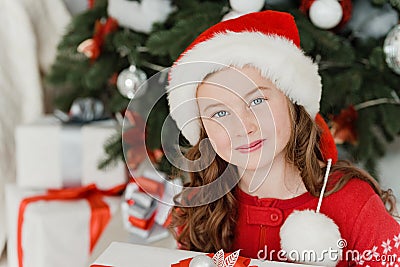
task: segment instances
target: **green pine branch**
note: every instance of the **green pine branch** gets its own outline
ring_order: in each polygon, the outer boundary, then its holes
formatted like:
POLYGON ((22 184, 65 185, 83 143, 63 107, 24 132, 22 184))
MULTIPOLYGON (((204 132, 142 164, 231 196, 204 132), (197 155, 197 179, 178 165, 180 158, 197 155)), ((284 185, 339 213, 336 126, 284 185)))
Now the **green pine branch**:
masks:
MULTIPOLYGON (((121 28, 107 37, 104 43, 100 57, 93 62, 77 51, 77 46, 83 41, 92 37, 95 20, 107 17, 107 0, 97 0, 94 8, 74 17, 58 47, 57 57, 47 80, 56 90, 57 97, 56 105, 67 111, 74 98, 85 96, 101 98, 111 112, 116 113, 126 108, 130 100, 121 95, 114 84, 110 84, 110 77, 135 64, 146 72, 149 77, 157 71, 155 67, 169 67, 183 50, 203 31, 221 20, 222 16, 229 10, 228 0, 209 1, 205 0, 172 0, 173 4, 176 8, 164 23, 156 23, 149 35, 121 28)), ((267 7, 288 12, 293 14, 297 23, 301 39, 301 45, 307 55, 311 56, 319 66, 323 85, 323 93, 321 101, 321 114, 327 118, 332 114, 338 114, 350 105, 356 105, 377 99, 390 99, 391 101, 358 109, 359 118, 356 125, 359 139, 357 145, 345 144, 344 146, 356 161, 366 166, 374 174, 377 160, 384 154, 387 146, 400 132, 400 105, 395 103, 400 95, 400 77, 387 66, 382 46, 384 38, 377 39, 359 40, 349 31, 336 32, 319 29, 313 25, 308 17, 297 9, 298 1, 293 1, 290 5, 284 4, 267 7)), ((160 148, 160 134, 162 124, 168 113, 167 101, 163 97, 148 118, 147 135, 147 144, 151 150, 160 148)), ((106 150, 108 157, 99 165, 104 166, 122 158, 122 140, 116 137, 107 141, 106 150)), ((378 7, 388 3, 400 12, 400 0, 369 0, 378 7)), ((158 167, 168 172, 170 167, 164 158, 158 167)), ((145 99, 141 99, 139 105, 149 104, 145 99)))

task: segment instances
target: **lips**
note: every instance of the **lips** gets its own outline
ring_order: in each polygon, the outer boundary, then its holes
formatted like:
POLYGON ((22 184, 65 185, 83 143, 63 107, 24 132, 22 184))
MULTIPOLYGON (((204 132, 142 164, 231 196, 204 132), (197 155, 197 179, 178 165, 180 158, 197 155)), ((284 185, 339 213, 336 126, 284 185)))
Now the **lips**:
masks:
POLYGON ((265 140, 266 139, 262 139, 252 142, 249 144, 238 147, 235 149, 243 153, 246 153, 251 152, 258 149, 262 147, 263 143, 265 140))

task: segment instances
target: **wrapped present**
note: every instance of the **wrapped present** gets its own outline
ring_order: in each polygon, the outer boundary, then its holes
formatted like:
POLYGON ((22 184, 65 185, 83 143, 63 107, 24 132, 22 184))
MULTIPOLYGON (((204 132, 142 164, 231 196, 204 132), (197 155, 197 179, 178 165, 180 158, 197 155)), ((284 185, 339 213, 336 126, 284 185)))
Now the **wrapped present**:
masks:
POLYGON ((53 116, 47 116, 34 123, 22 125, 18 126, 16 132, 16 153, 17 175, 17 185, 24 187, 30 187, 43 189, 50 188, 60 188, 80 186, 95 183, 100 189, 107 189, 126 182, 126 169, 125 165, 122 161, 112 168, 108 168, 104 171, 98 169, 98 163, 105 157, 105 153, 103 149, 104 144, 108 138, 114 134, 118 126, 114 120, 107 120, 89 123, 90 124, 62 124, 58 119, 53 116))
MULTIPOLYGON (((142 266, 146 267, 161 266, 183 266, 188 267, 192 258, 199 256, 207 256, 206 254, 198 252, 189 251, 155 247, 132 244, 127 243, 113 242, 90 266, 93 267, 105 267, 116 266, 121 267, 142 266)), ((307 265, 269 261, 263 261, 255 259, 250 259, 239 256, 235 263, 243 265, 232 265, 236 267, 241 266, 277 267, 285 267, 308 266, 312 265, 307 265)), ((199 265, 202 266, 210 266, 208 265, 199 265)))
POLYGON ((120 205, 121 198, 119 195, 125 186, 119 186, 106 191, 100 191, 94 184, 83 187, 57 190, 40 190, 26 189, 12 185, 6 185, 6 192, 7 230, 8 236, 7 251, 8 267, 40 267, 67 266, 82 267, 87 266, 90 254, 100 236, 113 214, 115 214, 120 205))
POLYGON ((135 178, 127 185, 124 196, 124 200, 121 205, 122 207, 123 222, 126 229, 131 233, 138 236, 143 239, 150 239, 154 241, 156 232, 158 238, 162 238, 168 236, 168 231, 159 227, 158 228, 154 228, 156 224, 165 228, 166 228, 173 198, 176 192, 179 192, 182 186, 181 180, 178 178, 170 181, 166 181, 166 175, 157 171, 152 171, 146 170, 142 176, 135 178), (153 237, 149 235, 154 234, 153 237))

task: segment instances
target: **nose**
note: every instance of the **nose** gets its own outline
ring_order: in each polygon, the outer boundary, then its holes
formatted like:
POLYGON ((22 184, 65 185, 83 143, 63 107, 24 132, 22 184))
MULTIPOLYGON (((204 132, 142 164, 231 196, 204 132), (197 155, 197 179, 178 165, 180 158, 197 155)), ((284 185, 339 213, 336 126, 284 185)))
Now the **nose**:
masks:
POLYGON ((257 131, 259 122, 254 113, 250 108, 246 108, 246 109, 241 117, 241 122, 240 120, 241 126, 241 130, 239 131, 241 134, 248 135, 255 133, 257 131))

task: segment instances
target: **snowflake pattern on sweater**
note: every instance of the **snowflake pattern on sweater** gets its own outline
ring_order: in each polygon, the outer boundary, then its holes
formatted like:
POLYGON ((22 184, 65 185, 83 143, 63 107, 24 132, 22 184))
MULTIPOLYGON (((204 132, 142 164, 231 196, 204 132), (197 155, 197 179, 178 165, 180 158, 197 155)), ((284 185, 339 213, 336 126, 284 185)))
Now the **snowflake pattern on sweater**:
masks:
POLYGON ((368 261, 376 262, 380 262, 382 266, 389 267, 400 267, 400 254, 398 255, 394 251, 394 249, 398 249, 400 245, 400 232, 398 235, 394 235, 393 239, 387 239, 381 242, 380 247, 374 245, 373 248, 364 252, 364 254, 358 255, 355 261, 358 265, 367 267, 371 267, 371 265, 366 263, 368 261))

